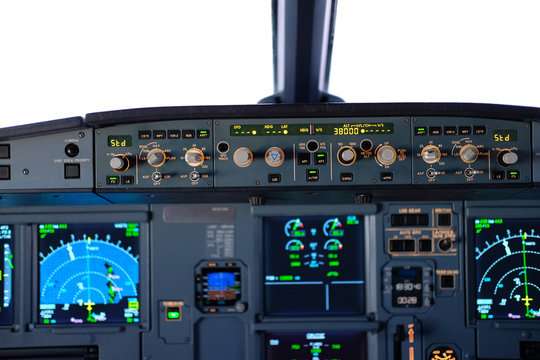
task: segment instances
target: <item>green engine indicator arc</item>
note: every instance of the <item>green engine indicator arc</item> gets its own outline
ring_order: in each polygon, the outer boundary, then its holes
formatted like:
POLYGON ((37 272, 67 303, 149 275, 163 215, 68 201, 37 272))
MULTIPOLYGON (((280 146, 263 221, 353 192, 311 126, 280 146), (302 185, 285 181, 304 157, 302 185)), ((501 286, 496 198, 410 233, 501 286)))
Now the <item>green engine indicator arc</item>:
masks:
POLYGON ((496 222, 492 219, 476 219, 475 223, 476 243, 475 253, 477 286, 476 291, 476 314, 478 319, 540 319, 540 267, 535 266, 540 262, 540 234, 536 231, 540 226, 540 220, 536 219, 527 220, 507 219, 500 219, 496 222), (481 224, 489 224, 486 226, 477 226, 481 224))

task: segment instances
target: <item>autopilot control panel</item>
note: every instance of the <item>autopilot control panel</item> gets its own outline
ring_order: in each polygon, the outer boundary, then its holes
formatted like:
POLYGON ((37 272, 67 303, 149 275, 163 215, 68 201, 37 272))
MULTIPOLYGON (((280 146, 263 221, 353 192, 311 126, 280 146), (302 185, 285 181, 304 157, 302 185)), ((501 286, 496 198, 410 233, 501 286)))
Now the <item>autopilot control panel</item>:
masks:
POLYGON ((379 116, 359 105, 296 107, 247 108, 157 109, 86 115, 85 119, 67 119, 36 130, 32 127, 0 130, 0 324, 0 359, 175 359, 198 360, 228 359, 295 360, 527 360, 540 358, 540 196, 537 190, 540 112, 509 107, 500 112, 442 108, 439 112, 418 107, 417 112, 380 111, 379 116))

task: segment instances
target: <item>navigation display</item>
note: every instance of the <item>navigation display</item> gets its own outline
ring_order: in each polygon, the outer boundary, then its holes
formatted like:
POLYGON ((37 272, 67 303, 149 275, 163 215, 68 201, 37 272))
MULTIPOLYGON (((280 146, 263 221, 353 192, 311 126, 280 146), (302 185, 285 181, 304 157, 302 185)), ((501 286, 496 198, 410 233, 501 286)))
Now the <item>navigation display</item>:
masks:
POLYGON ((474 222, 476 275, 476 319, 540 319, 540 265, 540 219, 475 218, 474 222))
POLYGON ((0 247, 3 251, 2 256, 0 259, 0 293, 2 296, 0 304, 0 325, 10 325, 13 321, 13 301, 12 297, 13 291, 13 272, 14 268, 13 257, 13 239, 14 233, 13 225, 0 225, 0 247))
POLYGON ((316 332, 310 333, 282 332, 265 333, 266 360, 306 360, 319 359, 324 360, 328 359, 351 360, 362 360, 366 359, 366 345, 365 334, 360 332, 316 332))
POLYGON ((272 217, 264 219, 265 277, 265 306, 267 315, 318 315, 325 314, 338 315, 364 314, 364 263, 363 218, 355 216, 306 216, 304 217, 272 217))
POLYGON ((140 322, 139 307, 139 223, 111 223, 109 224, 39 224, 37 228, 39 256, 39 321, 43 324, 84 324, 107 323, 136 323, 140 322))

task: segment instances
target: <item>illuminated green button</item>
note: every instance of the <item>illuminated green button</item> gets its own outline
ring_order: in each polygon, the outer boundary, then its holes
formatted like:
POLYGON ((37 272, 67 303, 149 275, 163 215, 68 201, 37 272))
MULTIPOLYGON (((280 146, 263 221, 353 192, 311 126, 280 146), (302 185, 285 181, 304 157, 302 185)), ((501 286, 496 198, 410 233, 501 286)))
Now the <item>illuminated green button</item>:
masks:
POLYGON ((180 309, 177 307, 171 307, 167 308, 167 319, 170 320, 176 320, 180 319, 180 309))

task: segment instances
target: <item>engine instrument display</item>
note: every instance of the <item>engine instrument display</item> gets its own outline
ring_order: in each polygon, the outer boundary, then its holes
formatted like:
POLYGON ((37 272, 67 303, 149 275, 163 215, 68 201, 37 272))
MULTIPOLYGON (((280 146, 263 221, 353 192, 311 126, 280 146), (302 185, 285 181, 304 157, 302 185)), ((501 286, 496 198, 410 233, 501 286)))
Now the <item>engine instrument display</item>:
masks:
POLYGON ((13 291, 13 271, 14 267, 13 260, 13 225, 0 225, 0 246, 3 250, 3 254, 0 261, 0 287, 2 298, 0 304, 0 325, 7 325, 13 323, 13 301, 12 297, 13 291))
POLYGON ((43 324, 82 324, 105 323, 136 323, 140 322, 139 305, 139 223, 111 223, 109 224, 41 224, 37 226, 39 257, 39 321, 43 324))
POLYGON ((360 332, 324 332, 310 333, 282 332, 270 332, 265 334, 266 360, 311 360, 315 359, 326 360, 336 359, 345 360, 362 360, 366 359, 366 343, 365 334, 360 332))
POLYGON ((476 319, 540 319, 540 265, 540 219, 474 218, 476 281, 476 319))
POLYGON ((265 306, 267 315, 313 315, 328 314, 339 315, 364 314, 364 279, 363 218, 355 216, 326 217, 318 216, 306 216, 301 218, 279 217, 264 218, 265 278, 265 306))

